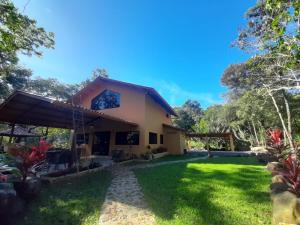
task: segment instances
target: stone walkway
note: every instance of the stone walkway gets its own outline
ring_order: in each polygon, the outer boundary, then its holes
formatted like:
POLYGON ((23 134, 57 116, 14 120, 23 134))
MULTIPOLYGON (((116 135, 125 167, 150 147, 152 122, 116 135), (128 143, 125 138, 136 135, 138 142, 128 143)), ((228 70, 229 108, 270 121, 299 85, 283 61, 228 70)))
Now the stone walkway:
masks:
POLYGON ((116 165, 112 166, 112 172, 113 178, 110 186, 107 192, 105 201, 102 207, 99 224, 102 225, 155 225, 155 217, 148 207, 141 189, 136 177, 132 170, 133 169, 153 167, 158 166, 178 163, 195 161, 208 158, 206 157, 196 157, 191 159, 169 161, 154 163, 148 163, 141 165, 128 166, 116 165))
POLYGON ((132 171, 128 167, 117 165, 115 165, 112 170, 113 175, 113 179, 106 195, 105 201, 102 207, 100 218, 100 225, 151 225, 155 224, 155 220, 154 216, 148 207, 145 201, 143 194, 139 185, 137 179, 132 171))

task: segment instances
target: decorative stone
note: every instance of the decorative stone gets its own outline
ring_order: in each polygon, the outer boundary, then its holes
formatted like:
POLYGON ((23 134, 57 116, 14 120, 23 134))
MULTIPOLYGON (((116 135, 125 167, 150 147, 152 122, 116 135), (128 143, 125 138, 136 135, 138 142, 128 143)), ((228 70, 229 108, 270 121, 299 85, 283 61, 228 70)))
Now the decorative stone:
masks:
POLYGON ((39 178, 35 177, 27 177, 26 181, 24 182, 18 182, 14 183, 14 186, 18 194, 22 197, 26 198, 26 199, 37 196, 40 193, 41 189, 41 182, 39 178))
POLYGON ((23 210, 23 203, 21 199, 19 198, 18 197, 12 183, 0 183, 0 215, 8 216, 13 215, 19 213, 23 210))
POLYGON ((274 194, 272 197, 273 203, 273 223, 274 225, 283 224, 296 224, 296 225, 300 224, 300 199, 294 194, 290 192, 286 191, 278 194, 274 194))

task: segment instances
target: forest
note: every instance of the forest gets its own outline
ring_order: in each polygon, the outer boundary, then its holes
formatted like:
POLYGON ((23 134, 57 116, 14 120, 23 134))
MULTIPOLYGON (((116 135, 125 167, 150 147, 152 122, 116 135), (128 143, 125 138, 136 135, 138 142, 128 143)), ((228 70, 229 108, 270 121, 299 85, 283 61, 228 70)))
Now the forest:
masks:
POLYGON ((269 130, 276 128, 283 130, 285 143, 292 147, 295 139, 299 143, 300 135, 300 70, 299 66, 300 54, 300 19, 299 15, 300 5, 300 1, 292 1, 268 0, 266 1, 258 1, 256 5, 248 10, 245 15, 247 22, 247 26, 240 30, 236 40, 232 42, 232 47, 241 49, 251 56, 247 61, 237 64, 230 65, 226 68, 221 77, 221 82, 228 89, 228 93, 224 93, 225 103, 220 105, 214 105, 203 110, 198 102, 189 100, 181 107, 176 108, 179 118, 173 120, 177 125, 191 132, 207 133, 232 132, 241 148, 247 144, 252 147, 261 146, 265 146, 267 141, 266 137, 269 130))

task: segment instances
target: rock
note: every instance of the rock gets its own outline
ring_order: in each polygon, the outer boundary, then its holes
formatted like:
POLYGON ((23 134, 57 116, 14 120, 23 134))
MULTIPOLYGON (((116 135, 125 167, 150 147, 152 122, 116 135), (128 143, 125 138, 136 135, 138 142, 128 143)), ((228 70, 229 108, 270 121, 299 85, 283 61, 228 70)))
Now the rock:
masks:
POLYGON ((12 183, 0 183, 0 214, 6 216, 14 215, 21 212, 23 209, 23 201, 17 196, 16 192, 12 183))
POLYGON ((287 191, 289 187, 288 186, 287 184, 280 182, 276 183, 272 183, 270 186, 271 190, 271 197, 274 197, 272 196, 286 191, 287 191))
POLYGON ((278 162, 269 162, 267 165, 267 170, 272 171, 276 169, 280 166, 280 163, 278 162))
POLYGON ((15 181, 14 186, 18 194, 22 197, 26 199, 28 199, 34 197, 35 197, 40 193, 41 189, 41 182, 39 178, 33 177, 27 177, 26 181, 24 182, 16 182, 15 181))
POLYGON ((273 203, 273 225, 277 225, 281 223, 291 224, 295 224, 300 225, 300 199, 294 194, 290 192, 286 191, 278 194, 274 194, 272 197, 273 203))
POLYGON ((276 175, 272 177, 272 183, 284 183, 284 179, 282 175, 276 175))

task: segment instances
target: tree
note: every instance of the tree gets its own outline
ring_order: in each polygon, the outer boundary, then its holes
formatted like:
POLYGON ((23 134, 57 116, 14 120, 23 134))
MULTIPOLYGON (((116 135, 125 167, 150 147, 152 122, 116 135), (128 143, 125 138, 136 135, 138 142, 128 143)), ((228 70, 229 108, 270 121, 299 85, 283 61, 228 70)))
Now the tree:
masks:
POLYGON ((177 113, 178 117, 174 118, 174 124, 180 128, 181 128, 187 131, 192 131, 192 128, 195 124, 195 122, 191 115, 186 111, 182 109, 175 109, 176 113, 177 113))
POLYGON ((18 52, 30 56, 34 54, 40 56, 42 55, 41 47, 52 48, 54 47, 54 33, 47 33, 42 27, 38 27, 36 21, 32 19, 25 15, 21 14, 18 10, 10 0, 1 0, 0 3, 0 70, 7 66, 12 64, 16 64, 18 60, 17 55, 18 52))
MULTIPOLYGON (((278 0, 259 0, 253 8, 249 9, 246 15, 248 22, 247 26, 240 32, 235 45, 242 49, 255 55, 252 59, 248 60, 246 64, 239 65, 238 67, 231 71, 232 68, 228 68, 229 74, 241 68, 243 73, 239 73, 242 77, 248 79, 243 79, 248 87, 253 86, 266 90, 274 105, 282 125, 283 129, 291 147, 293 149, 291 122, 292 120, 290 112, 290 108, 287 96, 287 90, 300 89, 300 77, 299 73, 300 51, 300 4, 299 0, 292 0, 288 1, 278 0), (287 120, 284 119, 283 114, 275 97, 280 92, 284 100, 285 110, 287 120)), ((237 83, 232 79, 222 79, 229 82, 237 83)), ((232 78, 229 75, 225 78, 232 78)))
POLYGON ((101 77, 108 78, 109 76, 106 70, 107 69, 101 68, 97 68, 93 71, 92 78, 93 80, 97 78, 97 77, 101 77))
POLYGON ((177 112, 178 117, 173 119, 174 124, 179 127, 188 131, 193 131, 193 127, 194 127, 196 123, 198 123, 201 118, 203 114, 203 111, 199 102, 191 100, 188 100, 180 107, 175 108, 176 114, 177 112))
POLYGON ((205 119, 202 118, 198 123, 197 122, 193 128, 193 130, 197 133, 207 133, 209 132, 208 123, 205 119))
POLYGON ((15 65, 11 65, 2 70, 0 70, 0 102, 2 102, 12 91, 17 90, 23 89, 26 86, 31 75, 32 74, 30 70, 15 65))
POLYGON ((78 91, 79 91, 80 86, 75 84, 75 85, 60 83, 57 79, 51 78, 46 79, 39 77, 35 78, 37 79, 33 79, 29 80, 25 90, 45 97, 49 97, 54 98, 58 100, 67 100, 78 91))
POLYGON ((42 56, 41 47, 50 48, 54 48, 54 34, 46 32, 42 27, 38 27, 36 21, 19 12, 18 10, 10 0, 0 0, 0 101, 7 97, 13 90, 21 89, 25 87, 31 75, 31 71, 22 67, 18 66, 18 59, 17 54, 21 53, 29 56, 34 55, 42 56))

